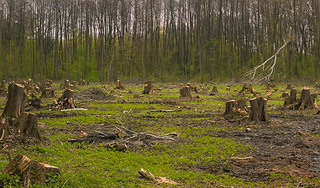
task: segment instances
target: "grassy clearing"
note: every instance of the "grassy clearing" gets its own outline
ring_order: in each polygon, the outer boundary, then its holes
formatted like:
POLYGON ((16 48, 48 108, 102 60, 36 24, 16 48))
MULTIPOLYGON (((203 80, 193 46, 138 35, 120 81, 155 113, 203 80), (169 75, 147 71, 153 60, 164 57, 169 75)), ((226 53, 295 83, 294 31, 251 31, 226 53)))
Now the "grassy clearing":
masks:
MULTIPOLYGON (((244 126, 235 126, 224 121, 221 115, 224 110, 225 101, 229 99, 240 98, 236 92, 241 90, 241 86, 232 86, 228 92, 225 85, 217 85, 219 94, 215 96, 208 96, 213 85, 204 86, 206 90, 200 89, 199 99, 187 100, 180 100, 178 92, 179 86, 163 89, 152 95, 133 98, 134 95, 140 95, 143 85, 125 85, 127 89, 115 92, 116 100, 104 101, 76 101, 79 106, 88 109, 87 111, 77 111, 63 112, 44 109, 34 112, 39 115, 39 123, 44 129, 43 133, 51 143, 38 146, 30 146, 26 147, 18 145, 11 151, 15 154, 22 153, 31 158, 59 167, 61 171, 61 177, 53 177, 47 186, 52 187, 150 187, 158 186, 165 187, 169 185, 157 185, 139 177, 138 170, 143 168, 157 176, 164 176, 177 182, 183 187, 212 187, 225 186, 248 187, 268 187, 273 182, 247 182, 241 179, 230 176, 226 168, 231 168, 230 158, 234 156, 241 156, 245 153, 250 153, 254 148, 231 139, 219 137, 216 133, 237 130, 245 130, 244 126), (179 137, 171 144, 161 143, 149 147, 140 147, 130 148, 125 152, 117 152, 100 144, 77 143, 73 144, 66 142, 67 138, 80 136, 75 130, 89 130, 102 129, 108 125, 119 123, 136 131, 147 131, 156 134, 178 133, 179 137), (177 110, 172 112, 158 112, 162 110, 177 110), (128 94, 130 89, 134 94, 128 94), (62 129, 66 131, 57 130, 62 129)), ((279 98, 282 92, 276 91, 268 102, 272 110, 283 103, 279 98)), ((6 155, 0 155, 0 169, 8 164, 6 155)), ((284 179, 281 173, 270 175, 271 180, 284 179)), ((254 86, 255 90, 265 94, 264 86, 254 86)), ((0 99, 0 107, 4 108, 5 100, 0 99)), ((155 84, 155 88, 161 88, 160 84, 155 84)), ((52 100, 44 100, 46 105, 52 100)), ((197 88, 202 88, 201 84, 197 84, 197 88)), ((8 176, 0 176, 4 180, 8 176)), ((12 180, 11 184, 14 184, 14 176, 12 180)), ((102 87, 100 84, 94 87, 102 87)), ((104 90, 109 94, 109 90, 104 90)))

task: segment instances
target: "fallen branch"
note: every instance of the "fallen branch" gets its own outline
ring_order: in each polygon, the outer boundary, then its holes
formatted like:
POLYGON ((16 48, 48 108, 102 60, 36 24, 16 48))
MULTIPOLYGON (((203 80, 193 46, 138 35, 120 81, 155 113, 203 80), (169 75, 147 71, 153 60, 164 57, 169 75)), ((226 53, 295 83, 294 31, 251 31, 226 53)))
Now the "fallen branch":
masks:
POLYGON ((243 76, 242 80, 248 80, 253 83, 260 83, 265 81, 269 81, 272 77, 275 71, 275 67, 277 63, 277 55, 291 42, 291 38, 289 37, 286 41, 283 46, 282 46, 270 57, 262 63, 253 68, 254 69, 248 72, 243 76), (258 70, 262 72, 257 74, 258 70), (270 60, 274 59, 273 60, 273 61, 270 60))
POLYGON ((141 176, 148 180, 154 181, 158 183, 165 183, 175 185, 179 184, 178 183, 172 180, 168 179, 165 177, 158 177, 153 175, 152 173, 148 172, 141 168, 138 172, 141 176))

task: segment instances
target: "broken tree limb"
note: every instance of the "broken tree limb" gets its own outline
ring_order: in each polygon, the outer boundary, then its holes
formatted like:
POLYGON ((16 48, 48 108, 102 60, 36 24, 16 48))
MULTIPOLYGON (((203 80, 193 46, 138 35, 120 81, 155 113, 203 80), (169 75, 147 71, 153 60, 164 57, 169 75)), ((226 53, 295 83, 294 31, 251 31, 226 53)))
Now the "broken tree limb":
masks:
POLYGON ((159 177, 155 176, 150 172, 148 172, 142 168, 137 172, 142 176, 142 177, 148 180, 153 181, 157 183, 166 183, 168 184, 177 185, 178 183, 172 180, 168 179, 165 177, 159 177))
POLYGON ((272 78, 275 72, 275 67, 277 63, 277 55, 291 42, 291 38, 289 37, 285 42, 275 53, 262 63, 254 67, 253 70, 252 70, 248 72, 243 76, 242 80, 249 80, 253 83, 259 83, 263 82, 268 81, 272 78))

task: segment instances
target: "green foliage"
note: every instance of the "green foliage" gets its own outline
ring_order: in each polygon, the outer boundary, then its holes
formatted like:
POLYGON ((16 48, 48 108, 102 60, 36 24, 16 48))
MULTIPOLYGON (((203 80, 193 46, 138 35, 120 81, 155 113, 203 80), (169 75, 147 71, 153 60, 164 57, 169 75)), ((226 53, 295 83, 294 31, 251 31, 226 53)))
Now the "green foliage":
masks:
POLYGON ((19 176, 11 175, 4 173, 2 174, 0 174, 0 187, 9 188, 14 187, 18 187, 20 179, 20 177, 19 176))

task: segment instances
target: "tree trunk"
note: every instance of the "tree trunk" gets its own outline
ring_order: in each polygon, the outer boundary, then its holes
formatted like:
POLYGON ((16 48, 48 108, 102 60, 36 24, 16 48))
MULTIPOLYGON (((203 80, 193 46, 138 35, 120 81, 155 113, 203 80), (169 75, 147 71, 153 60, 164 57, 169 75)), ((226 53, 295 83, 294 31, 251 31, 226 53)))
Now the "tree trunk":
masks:
POLYGON ((6 104, 5 108, 2 114, 2 117, 18 118, 20 115, 20 114, 24 112, 25 106, 28 100, 28 98, 26 94, 24 92, 24 86, 19 84, 11 83, 8 87, 9 94, 8 96, 8 100, 6 104))
POLYGON ((18 154, 17 156, 13 158, 9 164, 3 169, 3 173, 7 173, 7 174, 11 175, 15 174, 21 177, 23 187, 29 187, 30 183, 33 184, 45 184, 48 174, 53 175, 60 175, 60 171, 58 167, 48 165, 31 159, 21 154, 18 154))
POLYGON ((180 98, 191 98, 192 97, 191 94, 191 90, 189 86, 185 86, 183 87, 179 90, 180 94, 180 98))

